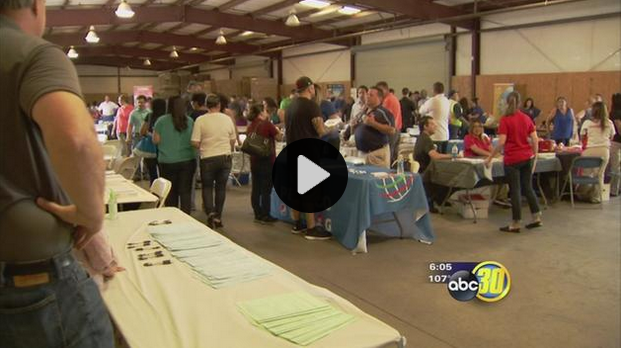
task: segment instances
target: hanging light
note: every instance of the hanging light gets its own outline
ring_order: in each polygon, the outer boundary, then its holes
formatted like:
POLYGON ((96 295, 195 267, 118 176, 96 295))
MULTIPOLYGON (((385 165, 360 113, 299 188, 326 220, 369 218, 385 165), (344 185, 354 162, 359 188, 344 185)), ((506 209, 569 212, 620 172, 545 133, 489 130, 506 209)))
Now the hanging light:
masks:
POLYGON ((289 14, 285 22, 286 25, 289 26, 293 27, 301 25, 300 24, 300 22, 297 16, 296 15, 296 11, 293 9, 292 9, 289 14))
POLYGON ((85 38, 85 40, 89 43, 95 44, 99 42, 101 40, 95 31, 95 30, 94 26, 90 26, 89 31, 85 38))
POLYGON ((70 48, 67 53, 67 56, 71 59, 77 59, 79 55, 77 51, 74 48, 74 46, 70 46, 70 48))
POLYGON ((177 51, 175 46, 174 46, 172 51, 169 56, 174 59, 178 58, 179 56, 178 52, 177 51))
POLYGON ((225 37, 224 38, 224 34, 223 30, 220 30, 219 35, 216 40, 215 43, 218 45, 223 45, 227 44, 227 41, 225 37))
POLYGON ((338 10, 338 13, 346 15, 353 15, 361 12, 361 9, 349 6, 343 6, 342 8, 338 10))
POLYGON ((144 66, 150 66, 152 65, 150 60, 148 59, 150 58, 146 58, 143 63, 144 66))
POLYGON ((115 12, 116 16, 120 18, 132 18, 135 14, 131 7, 126 1, 127 0, 121 0, 121 2, 118 6, 115 12))

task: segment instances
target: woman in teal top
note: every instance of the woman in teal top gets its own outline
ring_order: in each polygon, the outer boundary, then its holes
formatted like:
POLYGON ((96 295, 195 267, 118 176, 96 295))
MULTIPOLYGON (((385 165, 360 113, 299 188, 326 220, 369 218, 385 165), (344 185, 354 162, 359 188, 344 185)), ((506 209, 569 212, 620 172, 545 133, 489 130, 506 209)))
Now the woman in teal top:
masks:
POLYGON ((188 214, 191 212, 191 187, 192 179, 196 166, 196 155, 195 150, 192 146, 190 141, 193 128, 193 121, 190 117, 186 116, 185 104, 184 100, 179 97, 169 99, 168 114, 161 116, 156 123, 154 127, 153 140, 158 147, 158 160, 161 178, 162 177, 172 182, 172 188, 165 202, 166 206, 173 206, 178 207, 178 202, 181 210, 188 214))
POLYGON ((278 127, 281 127, 283 124, 278 114, 278 107, 274 99, 273 99, 269 97, 264 98, 264 99, 262 103, 264 108, 264 112, 269 116, 271 122, 278 127))

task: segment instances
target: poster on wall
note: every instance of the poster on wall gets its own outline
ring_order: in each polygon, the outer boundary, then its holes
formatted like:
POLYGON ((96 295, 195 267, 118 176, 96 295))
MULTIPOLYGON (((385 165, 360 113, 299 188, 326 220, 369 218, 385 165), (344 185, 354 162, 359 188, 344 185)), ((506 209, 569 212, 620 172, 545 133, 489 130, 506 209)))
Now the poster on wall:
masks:
POLYGON ((345 86, 342 84, 327 84, 326 89, 331 93, 331 97, 335 97, 336 98, 344 94, 345 90, 345 86))
POLYGON ((493 90, 493 107, 492 109, 495 120, 499 120, 506 110, 507 106, 506 99, 509 94, 515 90, 515 83, 495 83, 493 90))
POLYGON ((151 85, 146 85, 144 86, 134 86, 133 89, 134 104, 136 105, 136 98, 141 95, 143 95, 149 98, 149 97, 153 97, 153 86, 151 85))

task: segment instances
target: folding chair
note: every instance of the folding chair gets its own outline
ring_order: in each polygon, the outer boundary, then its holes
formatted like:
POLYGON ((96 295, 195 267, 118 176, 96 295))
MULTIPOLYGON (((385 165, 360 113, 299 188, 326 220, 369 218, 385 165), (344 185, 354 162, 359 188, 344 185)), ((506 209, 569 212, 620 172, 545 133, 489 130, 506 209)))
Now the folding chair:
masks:
POLYGON ((160 178, 155 179, 150 188, 150 192, 155 195, 159 198, 156 208, 161 208, 163 207, 171 189, 172 183, 168 180, 164 178, 160 177, 160 178))
POLYGON ((239 180, 240 175, 244 173, 250 173, 250 157, 242 152, 234 152, 232 155, 232 168, 229 177, 240 187, 242 186, 239 180))
POLYGON ((132 178, 137 169, 138 165, 139 158, 134 156, 130 157, 126 157, 118 164, 118 166, 115 170, 115 172, 121 175, 128 180, 132 180, 132 178))
MULTIPOLYGON (((569 184, 569 192, 571 199, 572 208, 575 208, 573 191, 575 185, 589 185, 598 186, 600 195, 601 197, 602 189, 601 179, 599 177, 598 171, 603 162, 603 159, 599 157, 585 157, 581 156, 576 158, 572 161, 571 167, 567 178, 564 182, 562 187, 563 189, 561 196, 565 194, 564 190, 567 184, 569 184), (584 175, 592 169, 596 169, 596 175, 584 175)), ((600 197, 600 205, 603 209, 603 202, 600 197)))

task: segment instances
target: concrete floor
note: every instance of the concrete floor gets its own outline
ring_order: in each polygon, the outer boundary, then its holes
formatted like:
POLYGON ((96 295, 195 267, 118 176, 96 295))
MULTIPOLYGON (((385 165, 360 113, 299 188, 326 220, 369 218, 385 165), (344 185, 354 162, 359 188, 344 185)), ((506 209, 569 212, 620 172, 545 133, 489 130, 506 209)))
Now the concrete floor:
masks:
MULTIPOLYGON (((363 310, 392 326, 407 338, 410 347, 621 347, 621 198, 614 198, 602 209, 572 209, 568 202, 559 203, 544 211, 544 228, 518 234, 503 234, 497 230, 510 219, 510 210, 492 207, 489 218, 475 224, 456 215, 433 215, 433 226, 438 239, 434 245, 425 245, 413 240, 385 239, 381 237, 370 237, 368 243, 369 253, 354 256, 335 241, 309 241, 289 233, 290 226, 284 223, 267 226, 255 224, 250 204, 250 187, 229 188, 223 220, 224 224, 223 234, 242 246, 294 273, 312 283, 327 288, 352 302, 363 310), (512 277, 511 292, 503 301, 490 304, 474 300, 464 303, 456 301, 448 294, 445 285, 428 283, 428 263, 435 261, 478 261, 495 260, 506 266, 512 277)), ((196 211, 193 216, 205 223, 205 214, 196 211)), ((201 209, 200 191, 196 199, 201 209)))

